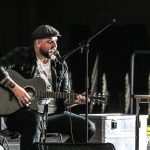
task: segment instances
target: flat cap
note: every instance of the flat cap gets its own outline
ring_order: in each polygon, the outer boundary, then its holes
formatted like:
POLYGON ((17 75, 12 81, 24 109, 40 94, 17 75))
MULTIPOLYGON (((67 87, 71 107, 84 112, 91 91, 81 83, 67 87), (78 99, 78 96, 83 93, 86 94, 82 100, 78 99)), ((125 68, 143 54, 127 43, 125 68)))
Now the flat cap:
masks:
POLYGON ((40 25, 42 26, 38 26, 32 33, 32 39, 33 41, 37 39, 44 38, 48 37, 61 36, 58 30, 53 27, 49 25, 40 25))

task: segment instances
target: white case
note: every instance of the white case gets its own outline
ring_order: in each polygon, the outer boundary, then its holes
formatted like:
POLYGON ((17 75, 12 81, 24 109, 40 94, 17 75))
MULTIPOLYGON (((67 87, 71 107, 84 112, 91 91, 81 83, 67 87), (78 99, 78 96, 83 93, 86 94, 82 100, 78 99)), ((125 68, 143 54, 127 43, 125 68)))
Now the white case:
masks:
MULTIPOLYGON (((108 143, 106 142, 112 143, 115 147, 116 150, 135 150, 135 134, 136 130, 135 127, 136 116, 134 115, 119 114, 115 113, 117 114, 89 114, 88 117, 91 120, 95 123, 96 127, 96 132, 94 136, 90 141, 92 143, 108 143)), ((140 120, 141 126, 139 130, 139 150, 147 150, 147 117, 149 116, 145 115, 140 115, 140 120)))

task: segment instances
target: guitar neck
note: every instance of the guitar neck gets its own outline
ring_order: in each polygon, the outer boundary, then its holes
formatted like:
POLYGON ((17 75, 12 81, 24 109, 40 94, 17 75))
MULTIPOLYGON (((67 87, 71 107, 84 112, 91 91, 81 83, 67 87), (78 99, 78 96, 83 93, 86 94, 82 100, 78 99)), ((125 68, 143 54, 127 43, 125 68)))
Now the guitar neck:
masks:
POLYGON ((36 97, 41 98, 55 98, 70 99, 74 99, 78 96, 77 95, 76 93, 72 93, 60 92, 54 92, 40 91, 36 91, 35 93, 36 97))

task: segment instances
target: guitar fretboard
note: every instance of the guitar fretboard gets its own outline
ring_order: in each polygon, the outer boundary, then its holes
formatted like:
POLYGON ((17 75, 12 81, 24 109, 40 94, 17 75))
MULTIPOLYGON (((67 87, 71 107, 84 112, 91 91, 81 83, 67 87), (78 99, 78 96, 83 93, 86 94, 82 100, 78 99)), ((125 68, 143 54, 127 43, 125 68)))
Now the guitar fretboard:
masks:
POLYGON ((40 91, 36 91, 35 94, 36 97, 41 98, 55 98, 70 99, 75 99, 77 95, 76 93, 72 93, 58 92, 54 92, 40 91))

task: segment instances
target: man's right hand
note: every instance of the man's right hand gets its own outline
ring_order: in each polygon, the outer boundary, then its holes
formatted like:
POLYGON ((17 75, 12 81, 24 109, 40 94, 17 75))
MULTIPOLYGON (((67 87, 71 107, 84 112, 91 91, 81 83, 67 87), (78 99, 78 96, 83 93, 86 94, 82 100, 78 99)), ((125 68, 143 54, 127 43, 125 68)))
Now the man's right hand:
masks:
POLYGON ((0 81, 0 84, 12 91, 15 96, 17 99, 21 107, 25 106, 29 106, 30 104, 30 100, 31 98, 27 92, 20 86, 16 83, 8 76, 7 77, 0 81))
POLYGON ((27 92, 21 87, 15 83, 15 87, 11 89, 10 89, 14 94, 18 101, 21 107, 25 106, 29 106, 30 104, 30 100, 31 98, 27 92))

